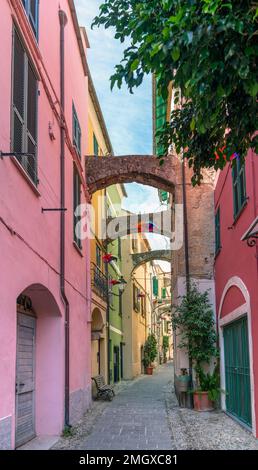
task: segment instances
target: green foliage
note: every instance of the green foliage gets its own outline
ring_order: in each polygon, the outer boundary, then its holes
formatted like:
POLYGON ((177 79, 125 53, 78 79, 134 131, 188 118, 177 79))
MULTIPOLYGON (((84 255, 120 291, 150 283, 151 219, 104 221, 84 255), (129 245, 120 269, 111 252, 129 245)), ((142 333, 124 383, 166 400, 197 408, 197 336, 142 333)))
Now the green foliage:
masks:
POLYGON ((208 372, 209 373, 205 373, 200 367, 197 372, 199 384, 199 390, 202 391, 208 392, 208 398, 213 402, 218 402, 220 395, 221 391, 220 386, 220 377, 216 367, 212 374, 208 372))
POLYGON ((143 361, 144 367, 149 367, 156 358, 157 356, 158 351, 157 350, 157 342, 156 338, 154 334, 150 334, 147 339, 144 346, 144 354, 143 361))
POLYGON ((75 433, 75 431, 73 427, 71 426, 65 426, 65 428, 64 428, 62 433, 62 437, 67 438, 72 437, 75 433))
POLYGON ((178 153, 185 149, 184 155, 194 170, 193 184, 199 183, 202 178, 201 170, 208 167, 223 168, 234 152, 239 153, 243 159, 250 146, 258 151, 258 137, 254 135, 258 127, 257 118, 257 95, 258 91, 257 70, 257 31, 258 3, 254 0, 129 0, 105 0, 101 6, 99 16, 94 19, 93 25, 115 28, 115 38, 129 43, 124 52, 124 56, 111 79, 111 88, 116 84, 120 88, 124 80, 131 92, 141 84, 145 74, 151 73, 156 75, 159 95, 168 98, 168 86, 172 81, 175 90, 179 90, 175 97, 175 104, 182 104, 181 109, 175 109, 171 116, 171 122, 159 132, 160 144, 167 148, 172 143, 178 153), (214 152, 225 146, 226 150, 219 155, 219 159, 215 160, 214 152))
POLYGON ((197 372, 202 368, 203 364, 209 364, 211 359, 219 354, 216 345, 216 341, 217 337, 215 329, 214 315, 213 310, 210 304, 207 290, 203 293, 199 292, 196 285, 192 284, 187 294, 181 297, 181 302, 179 306, 175 306, 175 310, 172 315, 172 321, 173 329, 175 330, 180 329, 181 341, 178 347, 186 349, 190 358, 193 362, 194 367, 197 372))
POLYGON ((164 353, 165 356, 169 348, 169 337, 167 336, 163 336, 162 348, 164 353))

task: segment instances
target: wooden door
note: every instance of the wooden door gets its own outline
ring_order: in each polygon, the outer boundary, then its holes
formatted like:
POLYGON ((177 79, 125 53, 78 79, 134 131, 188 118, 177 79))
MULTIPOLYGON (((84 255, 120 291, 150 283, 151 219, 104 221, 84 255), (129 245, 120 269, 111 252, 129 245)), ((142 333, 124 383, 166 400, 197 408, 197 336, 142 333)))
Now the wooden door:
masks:
POLYGON ((31 316, 20 313, 18 313, 17 336, 17 352, 16 375, 16 447, 18 447, 35 437, 35 416, 34 410, 35 378, 35 336, 36 318, 31 316))

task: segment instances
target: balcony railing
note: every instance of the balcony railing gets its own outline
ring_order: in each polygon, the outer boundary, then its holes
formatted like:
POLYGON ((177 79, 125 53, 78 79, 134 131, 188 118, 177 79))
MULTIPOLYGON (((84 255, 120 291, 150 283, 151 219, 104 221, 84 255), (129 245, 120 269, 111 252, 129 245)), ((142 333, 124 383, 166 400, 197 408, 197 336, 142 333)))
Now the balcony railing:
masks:
POLYGON ((91 263, 91 280, 92 290, 99 296, 104 300, 107 301, 108 291, 108 283, 107 278, 102 272, 98 266, 93 263, 91 263))

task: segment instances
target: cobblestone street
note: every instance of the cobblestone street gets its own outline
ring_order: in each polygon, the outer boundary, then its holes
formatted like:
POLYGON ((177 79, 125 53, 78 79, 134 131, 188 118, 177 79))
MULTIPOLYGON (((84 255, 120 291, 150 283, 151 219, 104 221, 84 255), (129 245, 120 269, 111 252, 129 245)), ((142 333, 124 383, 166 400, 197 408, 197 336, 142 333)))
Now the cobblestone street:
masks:
POLYGON ((153 376, 142 376, 134 381, 122 384, 113 402, 98 401, 93 403, 92 409, 86 414, 84 420, 75 428, 72 436, 63 438, 55 445, 53 449, 107 450, 151 450, 158 449, 162 450, 217 449, 258 449, 258 441, 244 428, 220 411, 198 413, 193 410, 179 408, 177 401, 173 392, 173 368, 170 363, 157 369, 153 376))

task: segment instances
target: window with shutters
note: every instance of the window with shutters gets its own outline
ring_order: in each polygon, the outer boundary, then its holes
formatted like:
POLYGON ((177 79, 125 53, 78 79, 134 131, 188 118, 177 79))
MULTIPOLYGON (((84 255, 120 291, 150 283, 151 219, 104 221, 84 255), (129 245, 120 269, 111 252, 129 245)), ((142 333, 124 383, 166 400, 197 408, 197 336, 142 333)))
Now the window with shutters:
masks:
POLYGON ((37 111, 38 89, 38 82, 33 68, 16 30, 14 28, 13 49, 13 65, 12 88, 12 151, 19 153, 27 153, 27 155, 17 157, 17 159, 35 185, 38 183, 37 170, 37 111))
POLYGON ((133 286, 133 309, 137 312, 141 311, 140 310, 140 301, 139 297, 140 291, 134 283, 133 286))
POLYGON ((96 138, 95 134, 93 134, 93 141, 94 155, 97 156, 99 155, 99 147, 98 142, 96 138))
POLYGON ((38 39, 38 34, 39 14, 39 0, 22 0, 23 5, 26 12, 27 16, 36 38, 38 39))
POLYGON ((73 187, 73 203, 74 217, 73 221, 74 231, 74 241, 76 244, 80 249, 82 248, 81 239, 78 232, 78 227, 77 225, 80 220, 80 212, 78 208, 79 205, 80 207, 81 201, 81 183, 79 174, 75 166, 74 166, 73 187))
POLYGON ((81 129, 77 114, 74 104, 74 102, 72 107, 73 119, 73 144, 77 151, 77 152, 81 158, 81 129))
POLYGON ((154 276, 153 279, 153 296, 158 297, 159 291, 159 282, 156 276, 154 276))
POLYGON ((216 212, 215 219, 215 254, 216 254, 220 251, 221 247, 221 242, 220 225, 220 207, 219 207, 216 212))
POLYGON ((102 265, 101 247, 100 249, 99 245, 96 244, 96 265, 99 266, 97 267, 101 269, 102 265))
POLYGON ((234 218, 236 219, 244 206, 246 201, 246 193, 245 170, 245 165, 239 160, 241 159, 236 159, 234 165, 232 169, 233 189, 234 214, 234 218))

